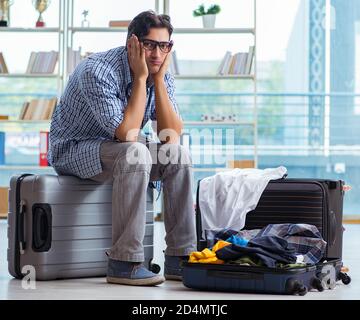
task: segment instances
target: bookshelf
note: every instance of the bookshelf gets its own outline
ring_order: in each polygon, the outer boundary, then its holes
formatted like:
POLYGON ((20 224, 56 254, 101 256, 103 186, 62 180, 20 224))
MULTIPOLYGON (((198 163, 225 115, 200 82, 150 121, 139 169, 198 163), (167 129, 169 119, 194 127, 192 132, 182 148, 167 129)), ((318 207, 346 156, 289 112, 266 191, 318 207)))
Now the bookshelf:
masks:
MULTIPOLYGON (((256 27, 256 0, 253 0, 253 11, 248 13, 253 16, 253 24, 254 25, 242 28, 231 27, 199 28, 192 28, 174 27, 173 36, 180 35, 194 36, 199 35, 214 35, 218 34, 223 35, 233 35, 237 37, 246 36, 252 36, 252 45, 254 46, 253 59, 253 71, 248 74, 217 74, 213 75, 195 74, 180 74, 176 74, 174 78, 178 81, 195 80, 203 81, 212 80, 226 80, 251 81, 253 93, 253 109, 252 107, 254 121, 218 121, 184 121, 184 128, 195 127, 205 128, 222 127, 220 126, 237 128, 246 126, 253 128, 253 159, 254 167, 258 168, 258 132, 257 115, 258 111, 257 106, 257 88, 256 47, 257 40, 256 27)), ((226 169, 217 167, 213 168, 198 168, 194 167, 194 171, 203 172, 220 171, 226 169)), ((171 15, 171 7, 173 2, 168 0, 164 0, 164 13, 171 15)))
MULTIPOLYGON (((8 115, 10 119, 0 119, 0 144, 1 148, 0 163, 0 185, 8 187, 9 179, 14 174, 25 173, 54 173, 53 168, 39 165, 39 157, 36 153, 38 148, 36 144, 40 137, 40 131, 49 131, 50 120, 18 120, 24 102, 34 99, 44 100, 60 96, 63 90, 63 65, 65 41, 64 9, 66 0, 53 0, 49 9, 52 13, 48 17, 48 11, 45 19, 49 26, 38 28, 34 26, 36 19, 36 10, 32 6, 31 1, 19 0, 11 8, 11 14, 13 18, 9 27, 0 27, 1 48, 0 48, 10 73, 0 73, 0 97, 0 115, 8 115), (30 57, 32 52, 49 52, 52 51, 57 52, 57 69, 50 73, 41 68, 41 73, 34 73, 26 67, 30 65, 30 57), (29 15, 29 19, 22 18, 22 11, 33 10, 29 15), (12 55, 19 57, 18 63, 12 55), (19 43, 19 46, 14 46, 13 43, 19 43), (34 13, 34 20, 30 17, 34 13)), ((48 60, 50 68, 50 59, 39 60, 39 67, 48 60)), ((52 59, 52 67, 56 60, 52 59)))

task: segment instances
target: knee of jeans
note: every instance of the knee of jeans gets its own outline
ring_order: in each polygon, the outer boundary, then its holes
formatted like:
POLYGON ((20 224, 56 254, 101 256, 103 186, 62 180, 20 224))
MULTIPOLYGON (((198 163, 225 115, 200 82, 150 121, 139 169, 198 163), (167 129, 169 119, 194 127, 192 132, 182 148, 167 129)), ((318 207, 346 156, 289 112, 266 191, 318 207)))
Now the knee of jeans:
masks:
POLYGON ((132 143, 131 143, 127 150, 126 155, 126 160, 127 164, 132 165, 142 165, 147 167, 152 165, 152 161, 150 153, 147 147, 143 144, 139 142, 134 142, 132 143))

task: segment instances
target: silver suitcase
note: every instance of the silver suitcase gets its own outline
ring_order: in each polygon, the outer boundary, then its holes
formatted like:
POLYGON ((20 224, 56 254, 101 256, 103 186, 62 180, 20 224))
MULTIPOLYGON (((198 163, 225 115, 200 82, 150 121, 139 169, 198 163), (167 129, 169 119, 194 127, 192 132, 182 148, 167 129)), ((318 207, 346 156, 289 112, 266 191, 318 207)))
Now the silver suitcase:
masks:
MULTIPOLYGON (((16 278, 22 278, 30 269, 35 270, 36 280, 46 280, 67 278, 105 276, 107 269, 107 258, 105 251, 112 246, 112 208, 111 204, 112 184, 100 184, 91 180, 83 180, 73 176, 39 175, 24 174, 11 177, 9 195, 8 236, 8 247, 7 256, 9 273, 16 278)), ((158 273, 161 268, 157 265, 152 263, 153 253, 153 236, 154 232, 153 217, 153 190, 149 187, 148 191, 145 235, 144 239, 145 263, 152 271, 158 273)))

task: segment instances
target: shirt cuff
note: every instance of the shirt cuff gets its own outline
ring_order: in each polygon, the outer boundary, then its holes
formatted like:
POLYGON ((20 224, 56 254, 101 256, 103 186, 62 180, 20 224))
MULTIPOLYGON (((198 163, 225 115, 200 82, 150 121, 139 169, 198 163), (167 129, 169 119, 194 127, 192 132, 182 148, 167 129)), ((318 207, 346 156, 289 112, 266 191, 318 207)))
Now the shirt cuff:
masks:
POLYGON ((110 134, 112 138, 116 138, 115 136, 115 132, 118 127, 123 120, 123 115, 117 115, 110 119, 110 120, 106 125, 106 129, 109 134, 110 134))

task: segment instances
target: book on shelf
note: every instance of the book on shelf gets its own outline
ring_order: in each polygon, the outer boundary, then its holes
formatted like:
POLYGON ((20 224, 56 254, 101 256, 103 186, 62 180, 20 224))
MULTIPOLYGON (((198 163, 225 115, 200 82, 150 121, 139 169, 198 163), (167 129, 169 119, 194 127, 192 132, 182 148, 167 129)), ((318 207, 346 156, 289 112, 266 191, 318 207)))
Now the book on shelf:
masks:
POLYGON ((48 149, 49 143, 49 132, 45 131, 40 131, 40 135, 39 152, 39 166, 49 166, 49 165, 47 158, 48 149))
POLYGON ((81 60, 81 48, 80 46, 78 50, 73 50, 72 48, 68 47, 68 50, 67 55, 68 53, 67 60, 67 73, 70 74, 72 73, 77 65, 81 60))
POLYGON ((248 55, 248 59, 247 59, 245 72, 246 74, 250 74, 252 73, 253 63, 255 51, 255 46, 250 46, 248 55))
POLYGON ((233 54, 229 51, 226 52, 218 68, 217 73, 219 75, 247 75, 251 74, 251 70, 255 50, 254 46, 249 46, 249 52, 238 52, 233 54))
POLYGON ((0 120, 9 120, 9 116, 7 115, 0 115, 0 120))
POLYGON ((132 20, 110 20, 109 23, 109 27, 128 27, 131 21, 132 20))
POLYGON ((5 163, 5 132, 0 132, 0 165, 4 165, 5 163))
POLYGON ((26 71, 27 74, 50 74, 54 73, 56 65, 58 61, 58 52, 54 51, 44 52, 46 51, 34 52, 35 51, 31 52, 28 64, 26 71))
POLYGON ((58 98, 54 97, 50 99, 34 99, 29 102, 24 102, 24 103, 20 112, 19 116, 19 120, 50 120, 54 111, 57 101, 57 99, 58 98))
POLYGON ((218 70, 218 74, 220 75, 224 75, 226 71, 224 70, 228 70, 228 69, 230 65, 231 59, 231 52, 227 50, 221 62, 220 66, 218 70))
POLYGON ((173 51, 171 55, 171 58, 169 67, 170 73, 172 73, 174 75, 179 75, 179 68, 177 58, 176 51, 173 51))
POLYGON ((15 132, 7 131, 5 135, 5 165, 15 165, 13 166, 22 165, 32 165, 37 166, 39 162, 39 131, 30 131, 15 132))
POLYGON ((9 188, 7 187, 0 187, 0 218, 6 218, 8 215, 9 207, 8 209, 9 197, 9 188))
POLYGON ((0 73, 7 74, 9 73, 8 70, 4 57, 1 51, 0 53, 0 73))

